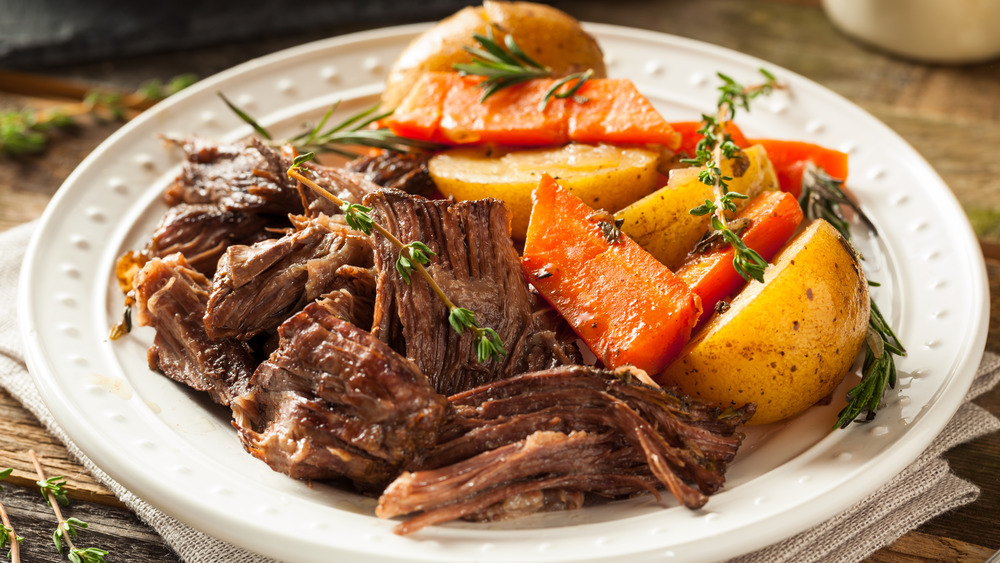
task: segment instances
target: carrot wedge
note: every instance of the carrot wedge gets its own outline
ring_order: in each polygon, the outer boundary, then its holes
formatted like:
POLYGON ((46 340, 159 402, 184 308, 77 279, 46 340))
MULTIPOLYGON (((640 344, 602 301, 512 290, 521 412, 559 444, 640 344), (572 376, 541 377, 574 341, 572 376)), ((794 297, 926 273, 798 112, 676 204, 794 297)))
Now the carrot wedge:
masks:
POLYGON ((802 177, 807 162, 811 162, 822 169, 832 177, 841 180, 846 180, 848 172, 848 155, 840 151, 829 149, 819 145, 805 142, 768 139, 756 139, 749 142, 753 144, 759 144, 763 146, 774 167, 781 189, 792 194, 797 198, 801 195, 802 177))
MULTIPOLYGON (((793 234, 803 219, 803 214, 796 198, 790 193, 779 191, 766 191, 753 198, 749 203, 736 217, 749 220, 749 224, 742 233, 741 238, 748 247, 758 252, 765 260, 770 261, 793 234)), ((734 251, 730 245, 714 247, 705 253, 691 253, 676 273, 701 299, 704 309, 699 320, 699 324, 710 316, 718 302, 732 295, 746 282, 736 271, 733 265, 734 251)))
POLYGON ((673 151, 681 139, 646 98, 639 93, 632 82, 626 79, 590 79, 570 98, 551 98, 543 104, 546 94, 558 82, 553 79, 536 79, 505 88, 482 100, 483 90, 479 87, 484 77, 464 76, 454 72, 431 72, 423 74, 409 94, 383 123, 396 134, 416 139, 455 145, 480 144, 488 143, 531 146, 557 145, 572 141, 595 143, 660 143, 673 151))
POLYGON ((613 218, 596 212, 546 174, 533 194, 533 206, 521 265, 528 280, 563 316, 607 368, 633 365, 652 374, 658 373, 680 353, 701 313, 700 299, 673 273, 624 234, 615 232, 613 218))

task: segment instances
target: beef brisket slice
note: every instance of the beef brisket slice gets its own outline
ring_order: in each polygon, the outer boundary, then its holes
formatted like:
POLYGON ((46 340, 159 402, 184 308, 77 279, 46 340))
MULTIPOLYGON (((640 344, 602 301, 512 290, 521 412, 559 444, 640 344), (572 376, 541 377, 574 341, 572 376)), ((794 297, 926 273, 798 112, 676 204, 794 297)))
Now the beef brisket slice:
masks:
POLYGON ((472 310, 480 326, 494 328, 508 353, 500 361, 477 362, 471 331, 456 333, 448 323, 448 309, 424 279, 414 273, 408 285, 397 272, 395 266, 399 252, 386 238, 377 235, 375 260, 378 287, 372 333, 401 353, 413 360, 441 394, 451 394, 534 368, 550 367, 569 360, 561 342, 534 337, 547 328, 544 315, 535 315, 535 300, 524 278, 509 232, 509 212, 500 200, 488 199, 456 203, 426 199, 396 190, 382 190, 365 198, 365 204, 373 208, 373 218, 404 243, 422 241, 436 253, 427 269, 446 295, 458 306, 472 310))
POLYGON ((227 405, 234 396, 245 392, 256 365, 246 343, 231 339, 212 340, 207 335, 202 320, 211 284, 205 276, 191 268, 181 254, 175 254, 162 259, 154 258, 147 262, 136 276, 135 287, 137 310, 137 324, 156 328, 156 336, 147 356, 150 367, 161 371, 170 378, 200 391, 206 391, 215 403, 227 405))
POLYGON ((368 333, 336 317, 322 302, 311 304, 279 327, 280 346, 256 371, 250 393, 235 400, 233 406, 240 437, 246 449, 274 469, 297 478, 319 479, 346 477, 363 490, 379 490, 420 452, 433 446, 447 409, 447 400, 433 391, 426 378, 410 363, 368 333))

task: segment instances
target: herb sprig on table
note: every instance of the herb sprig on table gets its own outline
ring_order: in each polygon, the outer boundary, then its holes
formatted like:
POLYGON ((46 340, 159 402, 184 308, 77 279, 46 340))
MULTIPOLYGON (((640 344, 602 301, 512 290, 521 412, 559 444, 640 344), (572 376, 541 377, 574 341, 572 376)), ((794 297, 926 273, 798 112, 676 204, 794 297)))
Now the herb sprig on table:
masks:
MULTIPOLYGON (((0 505, 0 550, 9 543, 8 557, 12 563, 20 563, 20 545, 24 539, 16 533, 1 502, 0 505)), ((7 468, 0 471, 0 482, 8 477, 13 472, 12 468, 7 468)), ((4 487, 0 487, 1 492, 4 487)))
POLYGON ((147 81, 131 94, 103 89, 95 89, 87 93, 82 101, 47 110, 19 109, 0 113, 0 155, 11 157, 37 153, 45 149, 53 132, 72 128, 80 125, 79 118, 88 116, 100 122, 113 120, 122 121, 128 118, 129 112, 145 109, 154 102, 167 97, 194 83, 197 79, 192 75, 180 75, 164 83, 158 80, 147 81))
POLYGON ((404 243, 372 218, 370 214, 371 208, 358 204, 345 201, 318 185, 307 176, 308 170, 302 165, 314 158, 314 153, 306 153, 295 158, 292 166, 287 172, 288 176, 302 183, 335 204, 344 212, 348 226, 370 235, 374 229, 398 249, 399 253, 395 266, 397 271, 406 283, 410 283, 411 275, 415 271, 426 281, 432 290, 449 310, 448 320, 451 327, 460 335, 466 330, 471 331, 478 361, 482 363, 492 359, 499 361, 506 353, 501 340, 495 330, 489 327, 481 327, 475 319, 474 311, 457 306, 440 287, 424 266, 430 264, 430 257, 436 255, 425 243, 418 241, 404 243))
POLYGON ((763 275, 768 263, 755 251, 746 246, 726 217, 726 213, 737 211, 735 199, 747 199, 746 195, 729 191, 729 183, 733 178, 723 173, 721 165, 724 159, 733 159, 741 157, 741 151, 726 130, 726 124, 734 119, 738 108, 749 110, 750 100, 765 95, 780 87, 774 75, 764 69, 759 69, 765 79, 763 83, 747 87, 741 85, 727 75, 717 74, 724 84, 719 87, 720 93, 716 115, 702 115, 703 124, 698 132, 703 136, 697 145, 694 157, 685 159, 680 162, 705 168, 699 175, 700 182, 713 188, 715 200, 709 200, 689 212, 694 215, 711 215, 712 236, 719 237, 732 246, 734 250, 733 266, 744 279, 763 282, 763 275))
POLYGON ((74 517, 64 518, 58 504, 68 505, 68 499, 66 495, 64 478, 60 476, 47 478, 41 465, 33 451, 29 451, 28 454, 35 468, 39 478, 36 482, 43 497, 52 509, 57 521, 57 526, 52 536, 53 542, 58 552, 62 555, 64 544, 67 549, 66 555, 68 560, 74 563, 105 563, 105 558, 110 552, 96 547, 81 548, 74 545, 73 540, 78 534, 79 530, 90 526, 85 522, 74 517))

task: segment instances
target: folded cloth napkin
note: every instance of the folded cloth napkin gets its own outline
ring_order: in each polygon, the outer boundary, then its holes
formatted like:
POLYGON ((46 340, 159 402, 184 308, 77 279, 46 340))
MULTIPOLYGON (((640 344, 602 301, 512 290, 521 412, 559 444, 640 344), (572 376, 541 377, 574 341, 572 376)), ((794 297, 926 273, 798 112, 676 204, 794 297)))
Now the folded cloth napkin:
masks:
MULTIPOLYGON (((965 403, 927 450, 911 465, 878 491, 845 512, 801 534, 735 560, 740 562, 827 561, 859 561, 935 516, 975 500, 979 492, 975 486, 952 475, 941 453, 956 445, 1000 429, 1000 420, 969 401, 995 386, 1000 379, 1000 356, 986 353, 965 403)), ((120 500, 149 525, 188 563, 261 562, 261 557, 199 532, 163 514, 127 490, 94 465, 75 444, 71 442, 46 408, 26 369, 21 338, 16 319, 18 277, 25 248, 35 226, 31 222, 0 234, 0 385, 6 389, 40 420, 49 432, 58 438, 91 474, 116 494, 120 500)))

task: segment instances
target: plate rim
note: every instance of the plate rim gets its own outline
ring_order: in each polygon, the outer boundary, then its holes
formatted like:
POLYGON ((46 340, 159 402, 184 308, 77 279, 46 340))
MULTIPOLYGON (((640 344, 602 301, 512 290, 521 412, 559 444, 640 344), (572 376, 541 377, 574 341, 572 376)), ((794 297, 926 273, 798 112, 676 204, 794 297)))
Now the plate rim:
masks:
MULTIPOLYGON (((47 227, 70 194, 68 186, 74 185, 85 170, 135 130, 186 99, 229 79, 261 67, 345 45, 354 45, 369 41, 380 41, 425 30, 430 23, 419 23, 374 29, 330 38, 293 47, 244 62, 205 79, 199 85, 168 99, 121 128, 98 146, 70 175, 46 208, 28 246, 19 281, 18 321, 26 344, 25 356, 32 376, 46 406, 73 441, 80 446, 81 440, 65 428, 73 417, 53 409, 53 402, 63 399, 61 390, 42 376, 50 361, 37 355, 41 352, 33 341, 38 332, 31 310, 33 295, 31 274, 47 227)), ((904 441, 930 444, 961 404, 985 349, 988 315, 980 314, 979 329, 966 347, 970 350, 957 365, 952 366, 950 379, 965 379, 961 394, 953 389, 942 406, 950 410, 947 416, 935 416, 944 420, 934 425, 922 424, 917 434, 907 433, 904 441)), ((614 25, 585 23, 585 28, 592 32, 664 42, 746 63, 761 64, 766 61, 719 46, 669 34, 614 25)), ((920 164, 944 190, 936 196, 950 200, 948 204, 961 211, 956 197, 940 177, 909 143, 872 115, 849 100, 809 79, 786 69, 766 63, 812 88, 840 99, 843 104, 873 122, 913 152, 920 164)), ((981 255, 972 254, 973 259, 969 264, 973 288, 979 295, 972 300, 981 303, 989 302, 985 265, 981 255)), ((808 528, 800 523, 806 521, 815 524, 842 511, 815 509, 799 515, 799 523, 784 525, 784 538, 808 528)), ((915 451, 907 460, 896 458, 895 463, 879 463, 880 473, 886 480, 913 461, 923 449, 915 451)), ((163 495, 145 493, 141 498, 156 498, 159 502, 149 501, 160 510, 175 517, 177 511, 165 508, 163 495)), ((843 499, 856 497, 829 490, 826 496, 835 495, 839 506, 850 505, 843 499)), ((975 248, 976 240, 966 220, 963 236, 975 248)), ((869 493, 885 481, 873 478, 874 485, 863 487, 869 493)), ((771 543, 757 541, 757 547, 771 543)), ((371 557, 367 552, 354 554, 371 557)))

